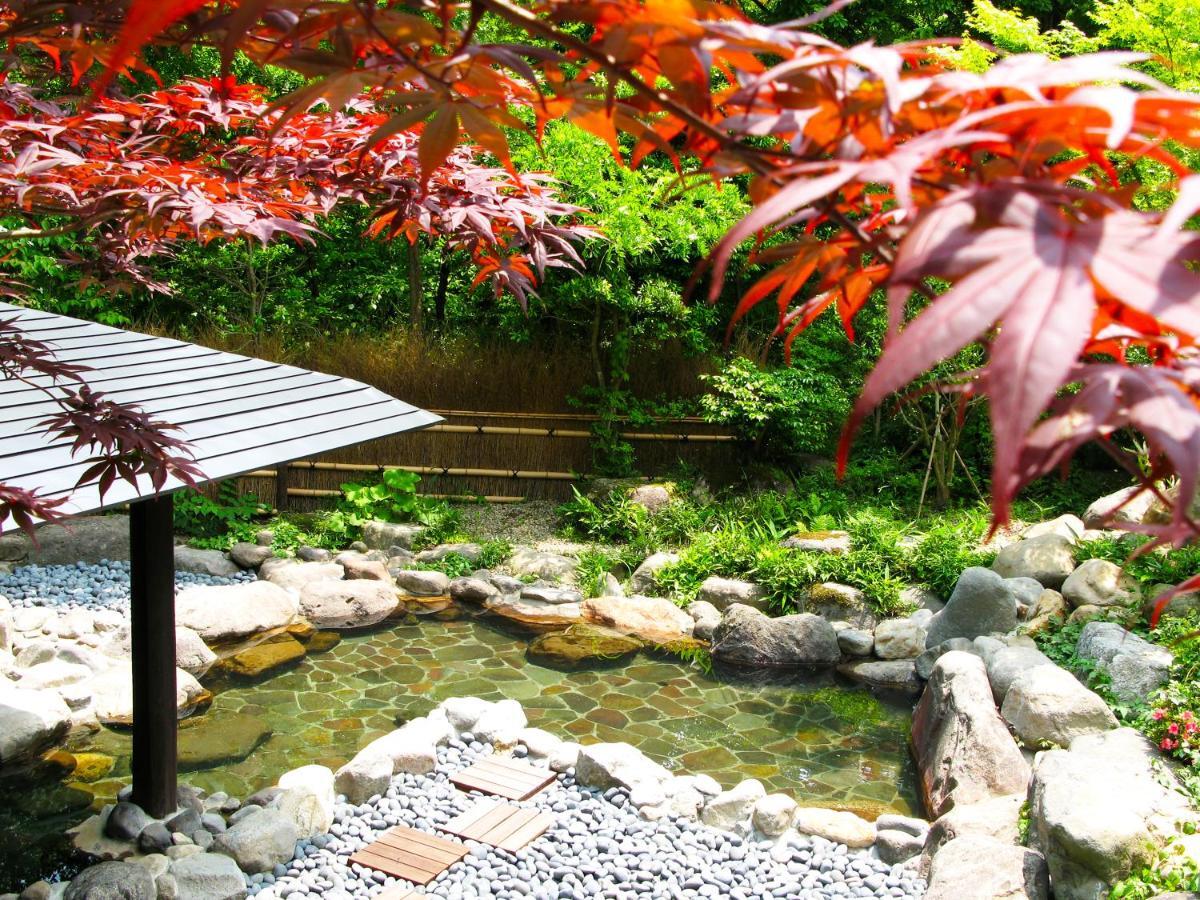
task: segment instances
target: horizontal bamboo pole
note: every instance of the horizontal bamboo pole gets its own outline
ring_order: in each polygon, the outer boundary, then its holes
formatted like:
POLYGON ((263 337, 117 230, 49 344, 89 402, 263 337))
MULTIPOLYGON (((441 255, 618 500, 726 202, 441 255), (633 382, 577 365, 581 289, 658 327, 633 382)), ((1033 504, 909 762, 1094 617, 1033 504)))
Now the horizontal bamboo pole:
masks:
MULTIPOLYGON (((506 418, 561 419, 580 421, 598 421, 601 417, 595 414, 577 413, 549 413, 502 411, 483 411, 436 409, 430 409, 426 411, 443 416, 506 418)), ((681 417, 679 418, 665 418, 656 420, 665 423, 696 423, 709 424, 701 417, 681 417)))
POLYGON ((421 474, 452 476, 458 477, 463 476, 510 478, 525 480, 559 480, 572 481, 577 480, 582 476, 569 472, 533 471, 454 467, 359 464, 314 462, 293 462, 289 466, 294 469, 357 472, 380 472, 386 469, 396 469, 421 474))
MULTIPOLYGON (((428 427, 423 431, 462 434, 501 435, 587 439, 594 437, 591 431, 564 429, 502 426, 462 425, 443 424, 428 427)), ((731 435, 723 435, 666 433, 620 432, 620 438, 636 441, 717 442, 734 442, 738 437, 731 435)))
MULTIPOLYGON (((418 496, 434 499, 449 500, 472 501, 480 500, 492 503, 511 503, 524 502, 526 498, 522 496, 458 494, 419 494, 418 496)), ((289 488, 287 492, 289 496, 316 497, 342 497, 341 490, 297 488, 289 488)))

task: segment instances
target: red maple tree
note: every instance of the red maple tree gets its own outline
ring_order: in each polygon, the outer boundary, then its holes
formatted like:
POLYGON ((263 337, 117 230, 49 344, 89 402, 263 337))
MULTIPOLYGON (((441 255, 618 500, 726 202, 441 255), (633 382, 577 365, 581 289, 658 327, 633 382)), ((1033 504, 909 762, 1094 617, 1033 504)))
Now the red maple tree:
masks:
POLYGON ((621 156, 619 134, 629 136, 633 164, 651 152, 667 153, 690 173, 713 178, 749 176, 753 210, 718 246, 709 263, 715 296, 733 248, 745 240, 778 237, 758 258, 774 265, 747 293, 736 315, 773 297, 788 346, 817 316, 833 310, 850 330, 853 317, 881 290, 887 293, 889 340, 844 433, 842 461, 863 416, 928 368, 976 340, 988 348, 987 365, 956 380, 953 388, 988 397, 995 440, 992 486, 995 523, 1006 523, 1012 499, 1024 484, 1065 463, 1080 443, 1097 439, 1153 491, 1163 476, 1180 477, 1169 523, 1142 527, 1158 543, 1183 543, 1200 534, 1191 512, 1200 457, 1195 340, 1200 331, 1200 244, 1184 226, 1200 206, 1200 179, 1190 174, 1173 149, 1200 145, 1200 98, 1170 90, 1133 68, 1134 54, 1100 53, 1054 61, 1032 56, 1011 56, 982 74, 953 70, 930 42, 842 47, 806 30, 823 14, 770 27, 752 22, 733 5, 702 0, 540 0, 524 6, 505 0, 348 0, 132 0, 127 4, 80 2, 49 6, 11 1, 5 27, 13 48, 31 47, 82 72, 101 59, 100 95, 149 43, 214 43, 228 62, 239 48, 256 61, 289 67, 310 77, 305 87, 280 102, 276 129, 306 118, 318 98, 335 111, 365 91, 387 115, 376 136, 413 134, 421 179, 429 179, 467 138, 507 161, 505 129, 524 127, 514 110, 530 111, 536 131, 563 117, 601 137, 621 156), (1144 210, 1127 170, 1147 158, 1172 172, 1177 199, 1164 213, 1144 210), (1142 474, 1110 439, 1125 427, 1142 434, 1152 467, 1142 474), (476 38, 485 15, 526 33, 530 43, 483 43, 476 38))
MULTIPOLYGON (((423 234, 443 236, 449 248, 467 252, 477 268, 476 283, 489 282, 496 293, 507 292, 524 304, 548 268, 581 264, 574 244, 595 234, 572 220, 577 208, 557 200, 552 183, 535 173, 521 176, 481 163, 477 148, 457 144, 435 168, 422 168, 418 138, 409 132, 379 133, 390 117, 376 109, 370 92, 347 99, 346 106, 330 113, 301 113, 285 118, 270 107, 259 88, 227 80, 189 81, 133 98, 102 96, 85 105, 65 105, 42 97, 31 86, 10 79, 0 84, 0 211, 22 223, 0 231, 0 242, 84 232, 95 255, 83 277, 135 283, 152 290, 169 289, 151 278, 146 263, 185 242, 244 238, 265 243, 283 237, 307 242, 318 229, 318 219, 340 203, 367 204, 377 212, 370 231, 414 242, 423 234)), ((58 365, 48 347, 25 339, 12 322, 0 323, 3 374, 43 387, 61 411, 37 426, 93 454, 94 464, 81 475, 80 484, 97 484, 102 494, 116 477, 135 483, 144 474, 157 489, 170 473, 191 484, 200 475, 170 426, 87 388, 85 368, 58 365)), ((0 523, 9 517, 29 531, 35 518, 53 520, 58 504, 30 491, 0 484, 0 523)), ((3 290, 19 295, 19 284, 3 290)))

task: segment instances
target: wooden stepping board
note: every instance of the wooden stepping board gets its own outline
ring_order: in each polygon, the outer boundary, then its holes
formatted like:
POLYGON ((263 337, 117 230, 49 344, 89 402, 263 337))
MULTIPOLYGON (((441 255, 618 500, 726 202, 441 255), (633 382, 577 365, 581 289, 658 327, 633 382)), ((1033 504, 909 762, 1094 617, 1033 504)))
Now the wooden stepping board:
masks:
MULTIPOLYGON (((350 861, 423 886, 467 855, 468 849, 463 845, 403 826, 396 826, 381 834, 376 841, 354 853, 350 861)), ((395 899, 388 896, 387 900, 397 900, 408 895, 401 893, 395 899)))
POLYGON ((451 776, 450 781, 464 791, 474 790, 512 800, 521 801, 528 799, 555 781, 556 773, 546 769, 539 769, 519 760, 490 756, 451 776))
POLYGON ((372 900, 420 900, 429 895, 397 885, 394 885, 373 896, 372 900))
POLYGON ((543 834, 554 821, 551 815, 502 802, 482 801, 438 829, 463 838, 474 840, 515 853, 543 834))

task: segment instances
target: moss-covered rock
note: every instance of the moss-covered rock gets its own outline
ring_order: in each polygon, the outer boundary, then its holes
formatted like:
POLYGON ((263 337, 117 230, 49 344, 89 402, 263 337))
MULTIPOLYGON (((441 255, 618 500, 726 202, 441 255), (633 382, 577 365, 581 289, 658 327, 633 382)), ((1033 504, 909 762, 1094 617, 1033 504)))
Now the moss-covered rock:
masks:
POLYGON ((564 630, 540 635, 528 647, 528 657, 533 662, 549 666, 571 668, 588 663, 616 660, 635 653, 642 648, 643 642, 636 638, 605 627, 588 624, 575 624, 564 630))
POLYGON ((208 768, 244 760, 259 746, 272 736, 272 730, 265 720, 242 712, 223 715, 208 715, 181 722, 178 738, 179 763, 181 768, 188 770, 208 768))
POLYGON ((341 642, 341 636, 338 632, 332 631, 318 631, 309 639, 306 645, 307 652, 311 654, 314 653, 326 652, 336 646, 341 642))
POLYGON ((243 650, 223 660, 220 665, 223 670, 229 674, 241 677, 259 677, 266 673, 295 664, 304 658, 306 654, 305 647, 287 632, 273 636, 260 644, 243 650))
POLYGON ((85 783, 95 782, 105 777, 114 769, 115 759, 107 754, 88 752, 79 752, 70 755, 73 761, 71 776, 72 780, 85 783))

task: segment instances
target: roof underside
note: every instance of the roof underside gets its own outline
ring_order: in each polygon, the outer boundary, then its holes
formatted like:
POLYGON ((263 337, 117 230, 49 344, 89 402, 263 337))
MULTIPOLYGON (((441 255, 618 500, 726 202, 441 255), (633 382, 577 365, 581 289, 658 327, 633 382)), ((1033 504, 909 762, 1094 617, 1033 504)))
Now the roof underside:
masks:
MULTIPOLYGON (((171 434, 187 441, 205 480, 220 480, 256 469, 435 424, 441 418, 357 381, 49 313, 0 303, 0 320, 12 322, 29 336, 50 346, 59 360, 87 366, 92 370, 80 374, 89 386, 112 400, 135 406, 181 428, 171 434)), ((69 498, 59 511, 74 515, 122 504, 155 493, 146 477, 136 486, 117 480, 101 499, 96 482, 75 486, 89 464, 87 451, 72 455, 69 440, 53 439, 37 424, 60 410, 40 387, 58 391, 51 379, 39 376, 30 384, 0 377, 0 483, 38 491, 43 496, 69 498)), ((162 494, 184 487, 178 480, 168 479, 162 494)), ((14 529, 11 519, 0 531, 14 529)))

